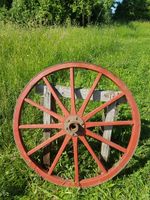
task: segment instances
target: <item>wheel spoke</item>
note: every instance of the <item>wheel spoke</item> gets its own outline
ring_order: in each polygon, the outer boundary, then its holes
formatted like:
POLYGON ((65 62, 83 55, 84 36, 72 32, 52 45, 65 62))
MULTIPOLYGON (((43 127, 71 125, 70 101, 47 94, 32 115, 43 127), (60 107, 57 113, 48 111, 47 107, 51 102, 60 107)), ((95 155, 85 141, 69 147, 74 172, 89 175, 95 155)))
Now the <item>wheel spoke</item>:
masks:
POLYGON ((65 108, 63 104, 60 100, 58 96, 49 82, 46 77, 43 77, 43 81, 44 81, 49 90, 52 94, 54 98, 58 104, 62 111, 65 115, 65 116, 69 115, 69 113, 67 109, 65 108))
POLYGON ((55 167, 58 162, 58 161, 60 158, 66 146, 71 138, 71 136, 70 135, 66 135, 66 136, 57 154, 50 168, 49 169, 48 174, 51 175, 55 167))
POLYGON ((78 160, 78 137, 74 137, 72 138, 73 144, 73 149, 74 155, 74 159, 75 173, 75 184, 78 185, 79 185, 79 175, 78 160))
POLYGON ((87 135, 100 141, 114 148, 115 149, 116 149, 124 153, 128 152, 127 151, 127 149, 115 143, 104 138, 100 135, 98 135, 94 133, 87 129, 86 131, 86 135, 87 135))
POLYGON ((86 128, 94 127, 99 126, 122 126, 133 125, 133 121, 131 120, 127 120, 129 121, 117 121, 103 122, 86 122, 86 128))
POLYGON ((29 151, 27 153, 28 156, 32 155, 34 153, 42 148, 47 146, 48 145, 53 141, 62 136, 66 134, 65 131, 62 130, 56 134, 48 139, 37 146, 29 151))
POLYGON ((79 136, 80 139, 83 143, 93 158, 96 162, 100 169, 103 173, 106 173, 107 171, 96 155, 93 150, 84 136, 79 136))
POLYGON ((98 107, 83 117, 84 120, 86 121, 96 114, 98 112, 105 108, 119 99, 124 96, 124 93, 120 93, 120 94, 116 96, 110 100, 98 107))
POLYGON ((96 78, 88 94, 81 107, 78 112, 79 115, 82 116, 87 105, 96 87, 102 75, 103 74, 99 73, 96 78))
POLYGON ((57 119, 61 121, 63 121, 63 117, 52 111, 37 103, 31 100, 32 99, 25 98, 24 101, 37 108, 42 111, 47 113, 57 119))
POLYGON ((75 93, 74 88, 74 69, 72 66, 70 69, 70 80, 71 94, 71 112, 72 114, 76 114, 75 101, 75 95, 74 91, 75 93))
POLYGON ((48 129, 55 128, 62 129, 63 128, 63 124, 61 123, 53 123, 51 124, 23 124, 19 126, 19 129, 37 129, 35 128, 40 129, 48 129))

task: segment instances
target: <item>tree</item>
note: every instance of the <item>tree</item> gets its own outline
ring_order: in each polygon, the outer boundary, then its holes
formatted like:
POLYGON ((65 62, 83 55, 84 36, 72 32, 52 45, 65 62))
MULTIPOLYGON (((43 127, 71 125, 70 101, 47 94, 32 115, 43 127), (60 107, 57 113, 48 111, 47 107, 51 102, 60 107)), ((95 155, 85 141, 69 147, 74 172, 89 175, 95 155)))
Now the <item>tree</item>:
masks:
POLYGON ((106 23, 110 22, 111 18, 111 7, 113 3, 114 0, 0 0, 0 6, 4 6, 5 8, 9 10, 8 15, 9 19, 13 21, 20 23, 34 23, 46 25, 61 24, 65 24, 66 22, 70 22, 70 24, 77 25, 86 26, 87 24, 91 24, 106 23))
POLYGON ((104 23, 110 22, 111 16, 111 7, 113 4, 113 0, 74 0, 71 6, 72 10, 72 15, 70 16, 74 16, 77 21, 80 25, 84 26, 87 24, 104 23))
POLYGON ((114 18, 115 19, 123 20, 127 21, 132 20, 150 20, 150 0, 123 0, 123 2, 121 3, 118 2, 118 6, 115 13, 114 18))

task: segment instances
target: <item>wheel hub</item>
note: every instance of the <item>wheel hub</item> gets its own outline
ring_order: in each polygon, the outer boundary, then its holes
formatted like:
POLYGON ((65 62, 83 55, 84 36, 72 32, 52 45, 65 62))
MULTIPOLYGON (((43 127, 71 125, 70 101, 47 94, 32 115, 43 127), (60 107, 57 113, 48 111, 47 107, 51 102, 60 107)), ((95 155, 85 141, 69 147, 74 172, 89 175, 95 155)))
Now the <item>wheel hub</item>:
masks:
POLYGON ((83 134, 84 130, 84 123, 82 119, 77 115, 70 115, 65 121, 64 125, 64 129, 70 134, 74 136, 77 136, 83 134))

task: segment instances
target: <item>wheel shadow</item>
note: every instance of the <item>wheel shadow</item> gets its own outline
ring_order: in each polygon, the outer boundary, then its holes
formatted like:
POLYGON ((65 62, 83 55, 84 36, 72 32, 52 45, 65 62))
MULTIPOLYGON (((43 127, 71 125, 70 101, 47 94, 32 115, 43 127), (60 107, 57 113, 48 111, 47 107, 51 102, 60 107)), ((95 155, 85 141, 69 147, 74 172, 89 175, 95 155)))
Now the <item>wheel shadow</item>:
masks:
POLYGON ((13 181, 11 182, 8 181, 7 183, 7 181, 3 183, 3 185, 0 191, 0 199, 5 200, 9 199, 10 200, 19 199, 24 196, 25 192, 26 192, 27 182, 28 181, 21 182, 20 180, 20 184, 16 183, 17 181, 14 180, 14 183, 13 181))
POLYGON ((141 121, 141 133, 139 141, 138 148, 144 147, 142 149, 142 151, 140 151, 140 155, 143 155, 141 156, 133 155, 134 162, 129 168, 128 166, 121 171, 118 175, 113 178, 114 179, 123 177, 125 175, 129 175, 133 173, 134 172, 138 171, 139 169, 144 167, 148 160, 150 160, 150 143, 148 144, 146 144, 146 140, 149 140, 150 138, 150 121, 143 119, 141 121))

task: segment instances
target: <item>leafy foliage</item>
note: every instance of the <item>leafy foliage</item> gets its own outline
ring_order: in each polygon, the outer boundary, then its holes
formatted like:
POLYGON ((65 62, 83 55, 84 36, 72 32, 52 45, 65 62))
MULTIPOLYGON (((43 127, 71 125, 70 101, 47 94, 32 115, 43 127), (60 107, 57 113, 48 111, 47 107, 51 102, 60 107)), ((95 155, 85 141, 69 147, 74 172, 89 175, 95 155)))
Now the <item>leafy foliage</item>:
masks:
POLYGON ((118 3, 118 6, 114 17, 115 19, 124 20, 139 20, 141 19, 146 20, 150 20, 150 0, 142 0, 144 1, 138 0, 125 0, 121 3, 118 3))
POLYGON ((150 0, 123 0, 123 2, 112 0, 64 0, 66 1, 58 0, 0 0, 0 21, 10 21, 21 24, 30 26, 41 25, 76 25, 85 26, 91 24, 109 23, 113 20, 129 21, 132 20, 150 20, 150 0), (118 3, 118 5, 115 14, 112 14, 111 8, 118 3))
POLYGON ((11 21, 26 24, 30 23, 35 24, 51 25, 56 24, 71 24, 80 25, 84 26, 92 23, 109 22, 111 18, 111 7, 113 3, 113 0, 78 0, 68 0, 64 1, 56 0, 18 0, 8 1, 8 2, 3 0, 0 5, 0 7, 4 7, 8 9, 7 13, 8 17, 11 21))

